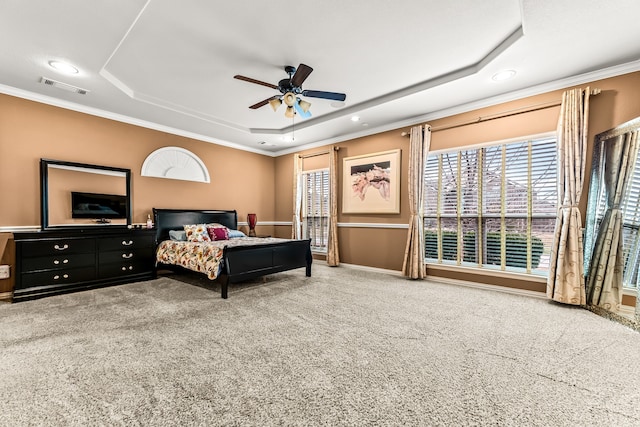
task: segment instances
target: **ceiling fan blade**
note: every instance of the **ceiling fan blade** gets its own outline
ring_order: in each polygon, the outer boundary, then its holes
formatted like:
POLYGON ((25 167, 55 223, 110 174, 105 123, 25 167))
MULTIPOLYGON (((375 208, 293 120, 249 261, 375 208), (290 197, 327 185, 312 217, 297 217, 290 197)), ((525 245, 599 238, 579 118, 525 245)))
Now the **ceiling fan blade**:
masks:
POLYGON ((301 63, 297 68, 295 73, 291 79, 291 85, 294 87, 300 87, 314 69, 305 64, 301 63))
POLYGON ((279 95, 276 95, 259 102, 249 107, 251 109, 256 109, 261 107, 267 104, 272 100, 280 98, 279 97, 279 95))
POLYGON ((323 91, 305 90, 300 93, 304 96, 319 98, 334 100, 339 101, 344 101, 346 98, 346 94, 342 93, 329 92, 323 91))
POLYGON ((239 75, 235 75, 234 78, 240 80, 268 87, 274 89, 278 90, 278 86, 265 82, 247 77, 239 75))

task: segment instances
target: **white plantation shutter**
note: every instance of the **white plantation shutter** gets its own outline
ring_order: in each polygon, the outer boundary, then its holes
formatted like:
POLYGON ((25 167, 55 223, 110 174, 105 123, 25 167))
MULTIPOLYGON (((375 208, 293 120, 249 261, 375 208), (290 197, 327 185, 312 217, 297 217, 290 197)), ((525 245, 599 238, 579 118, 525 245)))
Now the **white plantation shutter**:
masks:
POLYGON ((323 169, 323 170, 303 172, 304 192, 303 221, 303 237, 311 239, 311 246, 313 250, 320 251, 326 251, 328 239, 329 205, 329 169, 323 169))
POLYGON ((536 140, 489 146, 483 148, 429 155, 425 168, 425 249, 427 262, 450 263, 540 274, 548 274, 548 256, 553 236, 557 203, 556 186, 556 143, 554 137, 536 140))

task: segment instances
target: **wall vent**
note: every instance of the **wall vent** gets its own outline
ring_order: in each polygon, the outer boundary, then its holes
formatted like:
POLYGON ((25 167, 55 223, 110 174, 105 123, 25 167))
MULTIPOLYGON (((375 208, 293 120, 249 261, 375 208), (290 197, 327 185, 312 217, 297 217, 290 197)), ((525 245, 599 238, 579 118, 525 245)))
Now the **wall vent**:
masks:
POLYGON ((84 89, 68 84, 44 77, 41 76, 40 83, 50 86, 59 88, 67 91, 84 95, 90 91, 85 89, 84 89))

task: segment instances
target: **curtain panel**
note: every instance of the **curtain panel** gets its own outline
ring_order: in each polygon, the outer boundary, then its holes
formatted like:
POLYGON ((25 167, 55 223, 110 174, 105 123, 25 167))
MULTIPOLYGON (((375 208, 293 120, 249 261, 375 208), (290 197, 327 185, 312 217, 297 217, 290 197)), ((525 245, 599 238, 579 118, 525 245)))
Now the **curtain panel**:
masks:
POLYGON ((327 255, 326 259, 329 266, 338 266, 340 262, 338 246, 337 224, 338 218, 338 186, 337 182, 338 164, 337 147, 332 147, 329 152, 329 219, 328 228, 327 255))
POLYGON ((426 277, 425 253, 424 226, 423 222, 424 206, 424 171, 431 140, 431 130, 430 125, 424 126, 416 126, 411 129, 409 149, 408 192, 408 198, 410 210, 410 216, 408 233, 402 271, 403 276, 413 279, 422 279, 426 277))
POLYGON ((623 215, 620 206, 638 154, 638 131, 633 131, 616 137, 604 142, 604 163, 603 181, 606 197, 606 209, 604 217, 598 229, 587 284, 587 303, 611 311, 618 312, 622 299, 624 261, 623 256, 623 215))
POLYGON ((578 205, 583 188, 588 127, 590 87, 585 90, 579 89, 569 90, 563 93, 557 130, 558 198, 558 210, 550 259, 550 267, 546 291, 547 297, 555 301, 568 304, 583 305, 587 302, 584 281, 582 222, 578 205))
POLYGON ((301 239, 302 237, 301 223, 300 219, 302 204, 302 193, 303 189, 302 182, 302 158, 299 154, 295 154, 294 157, 293 184, 293 206, 292 229, 292 239, 301 239))

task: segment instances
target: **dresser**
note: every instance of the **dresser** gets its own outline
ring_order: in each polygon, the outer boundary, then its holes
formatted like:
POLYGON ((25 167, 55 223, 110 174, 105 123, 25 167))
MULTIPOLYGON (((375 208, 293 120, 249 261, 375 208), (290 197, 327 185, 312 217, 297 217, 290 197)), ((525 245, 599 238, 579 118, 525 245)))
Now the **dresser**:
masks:
POLYGON ((15 233, 16 255, 16 273, 13 300, 17 301, 42 297, 60 293, 151 279, 155 277, 155 229, 135 229, 103 227, 97 227, 93 229, 71 229, 35 232, 15 233))

